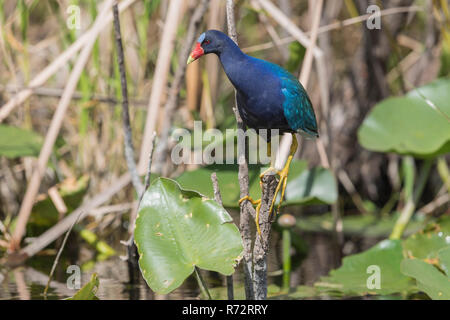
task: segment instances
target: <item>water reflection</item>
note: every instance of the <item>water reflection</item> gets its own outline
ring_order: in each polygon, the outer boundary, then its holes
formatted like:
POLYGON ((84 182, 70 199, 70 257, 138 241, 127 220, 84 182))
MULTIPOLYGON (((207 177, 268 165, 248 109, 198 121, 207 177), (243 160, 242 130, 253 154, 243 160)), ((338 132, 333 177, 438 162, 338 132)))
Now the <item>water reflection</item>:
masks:
MULTIPOLYGON (((186 280, 182 287, 167 295, 160 295, 153 293, 142 279, 136 284, 132 285, 128 283, 128 276, 127 263, 116 256, 105 261, 96 262, 94 266, 88 271, 82 271, 81 276, 81 284, 83 285, 90 280, 92 273, 96 272, 99 276, 100 284, 97 294, 98 298, 102 300, 121 300, 138 299, 142 300, 161 299, 198 299, 199 293, 194 279, 190 278, 186 280)), ((10 270, 2 269, 0 275, 0 300, 40 300, 45 298, 42 294, 49 278, 47 274, 29 266, 24 266, 10 270)), ((63 299, 72 296, 77 290, 68 288, 66 281, 70 274, 59 273, 55 275, 55 279, 51 282, 46 299, 50 300, 55 299, 63 299)))

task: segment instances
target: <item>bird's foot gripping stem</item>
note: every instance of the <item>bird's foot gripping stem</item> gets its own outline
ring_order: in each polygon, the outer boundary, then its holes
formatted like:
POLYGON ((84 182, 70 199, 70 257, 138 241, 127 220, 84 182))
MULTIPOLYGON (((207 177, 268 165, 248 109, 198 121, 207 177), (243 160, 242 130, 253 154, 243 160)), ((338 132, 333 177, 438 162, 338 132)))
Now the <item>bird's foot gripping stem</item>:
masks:
MULTIPOLYGON (((279 212, 280 208, 283 201, 287 184, 287 179, 291 162, 296 151, 298 147, 298 142, 295 135, 291 134, 293 138, 292 143, 290 150, 289 156, 284 167, 281 171, 276 171, 276 169, 272 167, 265 170, 260 176, 260 183, 262 186, 262 180, 265 175, 269 172, 275 172, 279 177, 279 181, 276 188, 269 210, 269 219, 270 219, 278 194, 281 189, 281 195, 280 200, 277 207, 277 215, 279 212)), ((239 204, 246 200, 251 202, 254 205, 256 205, 255 223, 257 228, 258 234, 261 234, 259 223, 259 215, 261 207, 261 199, 254 200, 249 196, 245 196, 239 200, 239 204)))
POLYGON ((256 210, 255 218, 255 222, 258 234, 262 235, 261 234, 261 232, 259 224, 259 214, 261 206, 261 199, 255 200, 254 200, 249 196, 247 195, 239 200, 239 204, 240 204, 244 201, 250 201, 253 205, 257 205, 256 206, 255 212, 256 210))

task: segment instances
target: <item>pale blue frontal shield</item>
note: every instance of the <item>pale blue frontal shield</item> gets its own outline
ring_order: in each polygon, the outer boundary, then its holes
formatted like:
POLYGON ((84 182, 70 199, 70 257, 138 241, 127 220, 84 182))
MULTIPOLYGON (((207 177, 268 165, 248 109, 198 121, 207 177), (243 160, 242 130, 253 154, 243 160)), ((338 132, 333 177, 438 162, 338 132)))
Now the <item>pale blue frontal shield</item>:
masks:
POLYGON ((205 33, 202 33, 199 37, 197 41, 198 43, 202 43, 204 41, 205 37, 205 33))

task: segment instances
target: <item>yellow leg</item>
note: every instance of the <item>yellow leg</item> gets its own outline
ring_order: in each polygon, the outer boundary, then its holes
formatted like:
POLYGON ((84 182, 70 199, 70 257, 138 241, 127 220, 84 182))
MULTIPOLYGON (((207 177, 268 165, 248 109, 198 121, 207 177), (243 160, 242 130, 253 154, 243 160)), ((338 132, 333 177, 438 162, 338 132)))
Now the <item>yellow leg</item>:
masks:
POLYGON ((254 205, 256 205, 260 203, 262 199, 254 200, 249 196, 248 195, 244 197, 239 200, 239 206, 243 201, 247 200, 249 201, 254 205))
MULTIPOLYGON (((279 211, 284 197, 287 184, 287 179, 290 165, 292 161, 294 155, 297 150, 298 146, 298 142, 295 134, 292 134, 292 138, 293 138, 288 158, 284 167, 281 171, 277 172, 280 178, 269 210, 269 217, 270 219, 277 196, 281 188, 281 196, 280 201, 277 208, 277 215, 279 211)), ((256 205, 256 210, 255 221, 258 233, 261 234, 259 223, 259 214, 261 206, 261 199, 254 200, 249 196, 245 196, 239 200, 239 204, 246 200, 250 201, 254 205, 256 205)), ((261 179, 260 183, 262 183, 262 179, 267 172, 272 171, 276 170, 271 166, 262 173, 261 172, 260 179, 261 179)), ((268 154, 270 157, 270 141, 268 147, 268 154)))
POLYGON ((271 153, 271 143, 270 140, 267 144, 267 156, 271 159, 270 163, 270 167, 263 171, 260 175, 260 185, 262 185, 262 178, 269 172, 275 172, 276 174, 276 169, 274 168, 272 164, 271 153))
POLYGON ((258 234, 261 234, 261 232, 259 224, 259 214, 261 206, 261 199, 255 200, 254 200, 249 196, 245 196, 239 200, 239 204, 246 200, 250 201, 253 205, 257 205, 256 206, 255 222, 258 234))
POLYGON ((273 207, 276 201, 277 196, 281 188, 281 194, 280 201, 277 208, 277 215, 279 211, 284 197, 285 191, 287 184, 287 179, 290 165, 294 155, 297 150, 298 146, 298 142, 296 137, 295 134, 292 134, 292 142, 289 155, 285 165, 284 167, 278 174, 280 178, 279 182, 275 191, 275 192, 269 211, 269 218, 272 212, 273 208, 273 207))

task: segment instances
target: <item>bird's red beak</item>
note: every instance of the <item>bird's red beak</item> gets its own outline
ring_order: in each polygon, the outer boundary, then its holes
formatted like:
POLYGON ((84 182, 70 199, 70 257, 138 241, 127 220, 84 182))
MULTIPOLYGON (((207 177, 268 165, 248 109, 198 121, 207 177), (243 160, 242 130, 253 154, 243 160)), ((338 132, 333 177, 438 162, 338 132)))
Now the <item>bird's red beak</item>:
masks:
POLYGON ((201 48, 201 43, 197 42, 196 45, 196 46, 192 52, 191 53, 187 61, 187 64, 189 64, 194 61, 196 60, 203 55, 204 55, 204 51, 202 47, 201 48))

